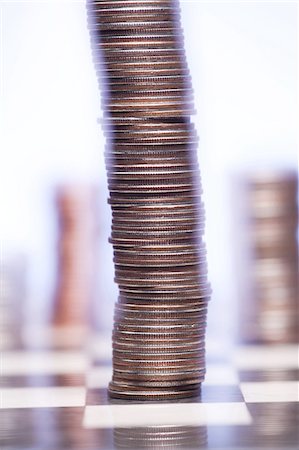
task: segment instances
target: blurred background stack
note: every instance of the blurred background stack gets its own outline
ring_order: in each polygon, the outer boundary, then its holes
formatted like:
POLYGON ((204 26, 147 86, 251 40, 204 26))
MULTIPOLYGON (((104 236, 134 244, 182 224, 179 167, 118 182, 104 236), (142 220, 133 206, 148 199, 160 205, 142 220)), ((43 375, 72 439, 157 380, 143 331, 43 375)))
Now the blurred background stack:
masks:
POLYGON ((57 189, 56 204, 58 223, 57 262, 57 283, 53 311, 53 324, 57 326, 78 326, 86 327, 91 320, 91 307, 94 291, 96 273, 100 270, 96 266, 96 247, 98 231, 97 216, 96 189, 92 186, 82 186, 73 184, 62 186, 57 189))
POLYGON ((26 266, 27 264, 26 257, 20 253, 13 253, 15 254, 5 255, 5 258, 2 258, 0 264, 1 281, 0 298, 0 349, 8 349, 17 347, 21 344, 22 338, 21 331, 24 320, 24 309, 27 299, 27 275, 26 266))
POLYGON ((298 216, 297 196, 298 186, 298 177, 296 172, 284 170, 258 170, 246 176, 243 182, 245 186, 244 195, 244 202, 245 226, 243 230, 246 237, 247 250, 243 257, 247 254, 249 258, 246 275, 249 292, 240 293, 239 307, 241 312, 239 322, 242 338, 246 341, 272 343, 297 342, 299 336, 298 283, 298 249, 297 238, 298 216))
MULTIPOLYGON (((31 282, 29 260, 22 252, 3 253, 1 260, 0 323, 0 348, 7 349, 20 348, 24 346, 35 347, 52 345, 56 347, 69 346, 81 346, 89 328, 98 326, 96 312, 102 307, 98 305, 98 278, 103 279, 99 268, 103 262, 99 263, 99 233, 100 227, 99 214, 99 194, 97 185, 87 183, 65 183, 58 186, 52 186, 52 196, 48 200, 53 212, 53 218, 56 223, 56 245, 53 249, 54 257, 55 276, 53 280, 51 297, 48 303, 48 310, 42 319, 28 315, 28 305, 30 301, 28 292, 31 282)), ((46 296, 41 300, 46 307, 46 296)))

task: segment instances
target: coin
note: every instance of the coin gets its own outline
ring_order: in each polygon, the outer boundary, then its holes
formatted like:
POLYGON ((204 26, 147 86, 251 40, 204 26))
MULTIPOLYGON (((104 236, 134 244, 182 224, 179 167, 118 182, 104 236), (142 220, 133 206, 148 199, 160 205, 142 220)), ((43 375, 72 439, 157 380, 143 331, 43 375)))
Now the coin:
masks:
POLYGON ((174 293, 161 294, 147 293, 148 294, 143 293, 142 295, 138 294, 133 295, 132 293, 128 294, 121 293, 119 297, 121 301, 125 303, 129 301, 131 303, 135 302, 137 304, 151 302, 151 301, 155 302, 159 302, 164 304, 168 303, 173 304, 190 304, 196 301, 200 304, 201 302, 205 304, 211 293, 211 290, 207 291, 208 292, 201 294, 193 294, 193 295, 185 293, 177 293, 175 296, 174 293))
POLYGON ((182 358, 186 358, 188 359, 194 355, 192 354, 199 354, 203 349, 205 345, 204 341, 198 343, 197 339, 193 345, 187 343, 184 345, 173 345, 167 344, 164 349, 162 345, 150 345, 150 343, 146 346, 136 345, 135 347, 134 344, 129 345, 125 345, 122 341, 119 345, 117 341, 113 343, 113 351, 122 351, 126 355, 130 356, 136 353, 140 359, 149 357, 153 355, 162 355, 174 358, 179 355, 182 358))

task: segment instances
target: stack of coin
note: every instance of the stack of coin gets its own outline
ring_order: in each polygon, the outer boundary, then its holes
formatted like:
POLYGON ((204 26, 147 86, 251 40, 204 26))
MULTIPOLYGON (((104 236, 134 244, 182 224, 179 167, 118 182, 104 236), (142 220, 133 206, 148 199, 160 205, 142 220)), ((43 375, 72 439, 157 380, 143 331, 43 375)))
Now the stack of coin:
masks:
POLYGON ((178 3, 174 0, 89 0, 87 6, 95 68, 101 85, 105 88, 102 98, 104 111, 104 131, 107 139, 106 164, 112 214, 112 230, 111 241, 114 250, 115 280, 119 287, 119 298, 116 305, 113 335, 113 379, 109 386, 110 397, 129 399, 170 399, 196 395, 205 375, 205 336, 207 305, 211 292, 207 279, 206 250, 202 238, 204 230, 204 214, 196 150, 198 138, 190 116, 194 111, 191 81, 186 61, 178 3))
POLYGON ((56 197, 56 203, 59 226, 58 231, 57 260, 57 281, 53 311, 53 324, 59 326, 85 326, 87 323, 92 295, 93 284, 94 250, 96 239, 96 224, 94 203, 95 197, 95 190, 93 186, 72 185, 63 185, 57 188, 56 197))
POLYGON ((298 262, 297 229, 298 218, 297 195, 298 180, 296 173, 289 171, 262 171, 249 176, 247 180, 247 214, 249 221, 249 246, 251 254, 251 262, 249 268, 252 285, 253 297, 250 301, 251 305, 251 320, 247 320, 249 331, 248 336, 250 340, 270 342, 289 342, 298 340, 298 262))
POLYGON ((0 297, 0 350, 16 349, 22 346, 23 331, 26 307, 27 275, 27 259, 25 255, 21 253, 15 252, 11 254, 6 254, 1 258, 0 265, 1 282, 0 297))
POLYGON ((146 449, 179 448, 187 449, 188 448, 200 448, 207 445, 207 431, 206 427, 166 425, 157 425, 157 426, 121 428, 114 428, 113 435, 115 448, 146 449))

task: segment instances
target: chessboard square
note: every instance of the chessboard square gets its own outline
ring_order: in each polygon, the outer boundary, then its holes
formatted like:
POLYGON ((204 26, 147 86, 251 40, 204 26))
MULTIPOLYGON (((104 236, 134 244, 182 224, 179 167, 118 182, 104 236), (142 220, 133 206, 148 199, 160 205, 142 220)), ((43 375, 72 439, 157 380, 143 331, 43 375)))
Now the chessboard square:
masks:
POLYGON ((242 393, 238 384, 234 385, 207 385, 203 384, 201 390, 200 401, 201 403, 222 402, 244 402, 244 399, 242 393))
POLYGON ((112 357, 112 345, 111 336, 110 334, 98 333, 90 340, 89 345, 89 352, 93 360, 94 359, 106 361, 109 360, 111 361, 112 357))
POLYGON ((253 418, 253 426, 246 430, 249 438, 256 437, 263 445, 269 449, 279 448, 284 449, 294 448, 298 449, 299 435, 298 421, 299 419, 299 402, 271 402, 269 403, 248 403, 248 408, 253 418))
POLYGON ((38 450, 42 449, 49 450, 79 450, 86 449, 90 450, 95 449, 108 448, 102 444, 102 437, 94 430, 86 430, 82 428, 82 421, 83 407, 71 407, 57 408, 53 408, 4 409, 0 411, 0 421, 2 430, 1 437, 1 450, 38 450))
POLYGON ((218 338, 216 338, 209 334, 209 330, 207 330, 208 334, 207 333, 206 346, 206 358, 207 364, 211 363, 226 364, 230 363, 232 350, 231 344, 224 340, 220 343, 218 338))
POLYGON ((273 369, 255 370, 239 370, 238 373, 240 382, 268 382, 289 381, 295 381, 299 380, 299 369, 279 369, 271 368, 273 369))
POLYGON ((298 363, 299 349, 298 345, 292 344, 288 344, 286 345, 275 345, 271 346, 267 345, 251 346, 247 346, 239 347, 233 356, 233 363, 238 369, 247 370, 277 369, 298 369, 298 363))
POLYGON ((247 403, 282 402, 299 402, 299 382, 293 381, 287 381, 285 382, 248 382, 240 383, 241 390, 243 394, 244 398, 247 403))
POLYGON ((47 351, 43 352, 39 351, 21 351, 17 352, 7 352, 3 353, 2 366, 2 375, 17 375, 40 374, 55 374, 84 373, 87 365, 87 359, 83 352, 71 351, 47 351))
POLYGON ((98 428, 156 426, 191 426, 214 425, 249 425, 251 422, 251 417, 245 403, 176 403, 148 404, 118 405, 110 405, 86 406, 83 423, 85 428, 98 428))
POLYGON ((100 388, 92 389, 88 388, 86 394, 86 405, 100 405, 109 404, 111 401, 108 396, 108 392, 107 388, 100 388))
POLYGON ((77 324, 57 325, 35 324, 30 323, 22 328, 22 340, 26 347, 33 349, 41 349, 46 350, 50 348, 53 350, 69 350, 82 349, 82 346, 85 344, 87 336, 87 331, 84 325, 77 324))
POLYGON ((232 365, 228 364, 208 364, 205 377, 204 385, 235 385, 239 382, 237 370, 232 365))
POLYGON ((2 376, 0 380, 0 386, 3 387, 17 388, 18 387, 42 387, 61 386, 59 387, 68 386, 83 386, 85 383, 85 375, 82 373, 74 374, 60 374, 56 375, 48 374, 38 374, 18 375, 2 376))
POLYGON ((86 380, 87 388, 95 389, 106 388, 111 380, 112 376, 112 367, 110 366, 101 366, 97 367, 91 367, 87 372, 86 376, 86 380))
POLYGON ((1 407, 5 409, 16 408, 35 408, 66 407, 85 406, 85 399, 86 389, 83 387, 48 387, 36 388, 32 387, 16 388, 5 388, 1 390, 2 398, 2 403, 1 407))

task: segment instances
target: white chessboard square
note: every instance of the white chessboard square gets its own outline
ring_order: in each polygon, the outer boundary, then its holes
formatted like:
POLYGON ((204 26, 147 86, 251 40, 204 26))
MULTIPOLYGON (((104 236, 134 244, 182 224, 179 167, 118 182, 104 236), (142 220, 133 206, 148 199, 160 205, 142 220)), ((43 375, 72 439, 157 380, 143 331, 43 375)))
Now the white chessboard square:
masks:
POLYGON ((235 385, 239 384, 238 372, 233 365, 225 364, 216 364, 209 363, 211 364, 207 364, 207 368, 205 378, 204 385, 235 385))
POLYGON ((244 398, 247 403, 286 402, 299 402, 299 382, 293 381, 279 382, 246 382, 240 383, 240 388, 244 398))
POLYGON ((213 425, 249 425, 251 422, 251 417, 245 403, 195 403, 143 404, 121 405, 94 405, 86 406, 83 423, 85 428, 137 427, 146 426, 190 426, 213 425))
POLYGON ((105 334, 101 333, 103 334, 97 334, 95 335, 90 339, 88 347, 89 353, 92 359, 112 360, 112 339, 110 334, 105 334))
POLYGON ((92 389, 98 389, 107 388, 108 385, 112 378, 112 367, 110 366, 100 366, 98 367, 90 367, 87 372, 86 375, 86 380, 87 388, 92 389))
POLYGON ((271 346, 267 345, 251 346, 246 346, 240 347, 234 352, 233 359, 233 363, 238 369, 245 370, 256 370, 279 369, 295 369, 299 367, 299 347, 295 344, 289 344, 285 345, 275 345, 271 346))
POLYGON ((37 388, 33 387, 15 388, 5 388, 1 390, 1 408, 8 409, 30 408, 71 407, 81 407, 85 405, 86 389, 83 387, 45 387, 37 388))
POLYGON ((5 376, 32 375, 39 375, 43 374, 50 375, 73 374, 84 373, 87 367, 87 359, 83 352, 77 351, 11 351, 2 353, 2 375, 5 376))

